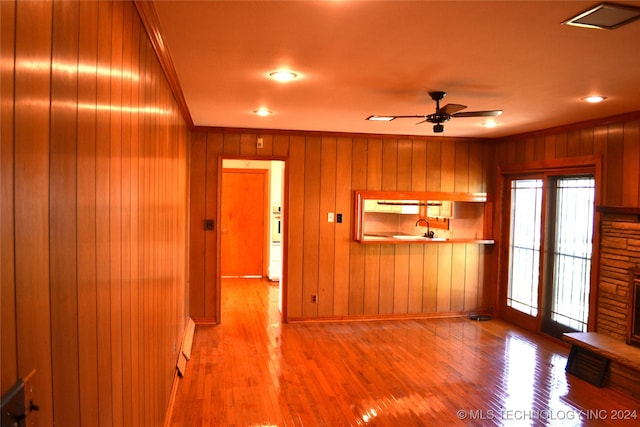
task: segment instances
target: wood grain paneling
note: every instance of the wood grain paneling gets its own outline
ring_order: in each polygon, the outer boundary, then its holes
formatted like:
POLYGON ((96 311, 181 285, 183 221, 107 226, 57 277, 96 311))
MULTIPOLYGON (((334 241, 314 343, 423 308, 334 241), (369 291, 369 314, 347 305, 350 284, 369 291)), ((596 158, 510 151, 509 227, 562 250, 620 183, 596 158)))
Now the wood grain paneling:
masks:
MULTIPOLYGON (((391 314, 395 313, 397 303, 395 299, 396 289, 395 291, 396 267, 395 262, 397 247, 390 245, 380 245, 380 276, 379 281, 366 282, 366 286, 375 289, 370 293, 378 294, 378 309, 380 314, 391 314)), ((398 144, 396 139, 391 138, 383 140, 383 148, 381 153, 382 159, 379 164, 381 164, 381 170, 372 173, 377 173, 381 175, 381 190, 396 191, 398 183, 397 174, 397 162, 398 144)), ((368 168, 375 169, 376 165, 367 166, 368 168)), ((367 186, 367 189, 373 190, 377 189, 367 186)), ((354 190, 357 190, 356 183, 354 183, 354 190)))
POLYGON ((624 175, 624 144, 623 123, 609 125, 608 130, 608 139, 606 157, 607 172, 605 184, 606 190, 606 201, 605 205, 616 206, 622 206, 622 198, 624 175))
POLYGON ((455 164, 454 187, 454 191, 459 192, 468 192, 469 190, 470 172, 469 174, 470 148, 469 143, 465 141, 457 141, 455 145, 455 164))
POLYGON ((533 145, 541 145, 537 150, 534 146, 534 160, 544 160, 561 159, 591 155, 602 156, 603 168, 602 188, 599 189, 603 205, 614 206, 638 207, 640 203, 640 189, 638 183, 640 175, 640 111, 616 118, 593 122, 546 130, 534 134, 506 137, 496 141, 496 156, 499 164, 506 165, 517 163, 527 158, 528 141, 533 141, 533 145))
POLYGON ((442 138, 434 138, 426 141, 427 149, 426 191, 441 191, 441 178, 442 144, 441 142, 442 138))
POLYGON ((53 22, 67 22, 67 25, 53 25, 51 96, 53 100, 50 113, 51 119, 49 193, 49 209, 50 235, 49 242, 52 351, 54 411, 57 420, 77 420, 80 416, 78 355, 77 258, 77 125, 77 109, 73 103, 78 95, 78 69, 54 66, 57 64, 72 64, 78 58, 79 18, 79 3, 53 2, 53 22))
MULTIPOLYGON (((365 250, 362 246, 355 243, 350 239, 350 256, 347 307, 348 305, 348 315, 362 315, 364 311, 365 265, 365 250)), ((356 138, 352 141, 351 176, 351 184, 356 183, 357 187, 366 188, 367 184, 368 154, 368 143, 366 138, 356 138)), ((289 179, 294 179, 292 174, 289 179)), ((291 284, 293 280, 289 277, 291 284)), ((291 208, 294 206, 292 201, 291 208)))
MULTIPOLYGON (((14 236, 14 126, 14 85, 15 53, 14 49, 15 33, 15 2, 3 1, 0 5, 0 62, 8 65, 0 67, 0 195, 2 203, 0 205, 0 273, 0 301, 15 301, 14 236)), ((3 351, 0 360, 0 393, 4 394, 15 382, 18 377, 16 323, 16 309, 14 304, 3 304, 0 313, 0 343, 11 351, 3 351)))
MULTIPOLYGON (((204 246, 199 254, 204 253, 204 284, 210 284, 215 283, 215 276, 217 269, 219 259, 215 233, 206 232, 204 236, 204 246)), ((207 135, 206 141, 206 165, 205 182, 216 182, 220 167, 220 161, 218 156, 222 150, 221 137, 218 135, 207 135)), ((215 219, 217 215, 217 210, 218 186, 212 185, 207 185, 204 197, 205 214, 204 218, 211 219, 215 219)), ((215 301, 219 298, 219 289, 211 289, 211 287, 205 287, 203 295, 204 308, 203 306, 203 317, 212 317, 211 315, 216 313, 215 301)), ((199 228, 203 227, 201 221, 199 228)), ((214 230, 217 226, 214 223, 214 230)), ((191 179, 195 181, 197 177, 191 179)))
POLYGON ((412 147, 411 166, 411 171, 412 175, 411 182, 411 191, 426 191, 426 186, 427 154, 427 147, 425 141, 413 141, 412 147))
MULTIPOLYGON (((219 273, 213 273, 211 280, 201 281, 203 265, 212 268, 217 264, 210 258, 210 249, 202 246, 201 229, 203 211, 201 205, 206 193, 218 187, 217 176, 218 156, 248 156, 252 158, 269 158, 277 153, 288 159, 288 205, 285 213, 288 251, 286 314, 289 320, 395 317, 459 314, 477 309, 486 292, 484 250, 473 244, 411 245, 362 245, 353 241, 353 195, 355 190, 422 191, 482 191, 493 187, 494 147, 480 140, 436 137, 402 138, 360 135, 356 136, 297 132, 255 131, 211 128, 197 130, 192 134, 191 228, 191 295, 215 295, 219 286, 219 273), (255 141, 259 137, 273 142, 274 151, 255 151, 255 141), (328 212, 343 213, 343 224, 326 222, 328 212), (206 133, 206 152, 216 152, 216 157, 204 156, 202 133, 206 133), (311 296, 318 295, 318 303, 313 303, 311 296)), ((225 320, 217 318, 217 310, 203 310, 200 301, 192 301, 191 316, 214 322, 225 320)), ((215 205, 207 205, 206 215, 216 210, 215 205)), ((206 195, 207 202, 216 200, 206 195)), ((219 298, 213 304, 221 306, 219 298)))
POLYGON ((303 213, 303 248, 302 279, 303 317, 317 317, 317 303, 312 301, 312 296, 318 294, 319 255, 320 234, 320 223, 326 222, 326 214, 322 215, 320 211, 321 156, 322 142, 320 137, 315 136, 308 138, 305 142, 305 155, 304 160, 305 168, 303 180, 304 184, 304 197, 302 201, 303 213))
MULTIPOLYGON (((205 243, 206 233, 203 221, 212 218, 211 213, 206 211, 205 205, 206 195, 206 188, 202 191, 198 191, 206 181, 207 161, 207 152, 206 133, 192 132, 190 140, 191 153, 190 166, 190 191, 193 195, 190 199, 190 244, 193 250, 190 251, 189 303, 190 314, 193 319, 205 318, 205 282, 205 243)), ((209 168, 213 169, 214 165, 210 163, 209 168)), ((214 317, 212 312, 209 317, 214 317)))
POLYGON ((15 253, 15 292, 18 376, 24 378, 35 368, 36 373, 33 379, 34 397, 42 409, 34 416, 36 424, 51 425, 53 420, 53 396, 49 391, 52 387, 51 346, 51 306, 49 282, 49 144, 51 76, 50 66, 53 4, 49 3, 29 2, 16 2, 15 23, 14 153, 15 253))
POLYGON ((468 192, 485 192, 485 174, 487 167, 485 164, 484 151, 484 144, 479 142, 470 142, 469 147, 468 169, 469 173, 468 188, 468 192))
POLYGON ((412 159, 413 155, 412 150, 412 140, 402 139, 398 141, 397 150, 397 191, 411 191, 412 181, 412 159))
POLYGON ((162 425, 175 371, 177 352, 186 320, 188 130, 132 2, 2 2, 2 392, 32 372, 33 400, 41 409, 29 415, 29 426, 66 425, 119 426, 162 425), (13 329, 14 335, 5 332, 5 326, 13 329), (9 244, 16 252, 4 250, 9 244), (14 229, 4 222, 11 219, 14 229))
MULTIPOLYGON (((335 256, 333 287, 333 316, 343 316, 348 314, 349 288, 350 243, 352 238, 352 231, 350 227, 336 227, 335 237, 336 236, 334 252, 335 256)), ((352 169, 352 154, 353 146, 350 138, 340 137, 337 139, 336 170, 336 211, 343 214, 343 224, 352 224, 353 200, 351 189, 346 183, 351 181, 352 169)))
MULTIPOLYGON (((109 258, 110 250, 109 227, 104 226, 109 223, 109 184, 110 174, 109 165, 110 143, 110 115, 108 109, 97 109, 96 130, 96 206, 101 208, 96 210, 96 250, 97 320, 96 331, 98 346, 98 354, 97 363, 98 381, 96 385, 98 389, 99 420, 105 425, 113 425, 111 367, 110 305, 109 258)), ((100 2, 100 7, 98 13, 98 32, 97 65, 99 70, 109 70, 111 66, 111 42, 112 4, 108 2, 100 2)), ((109 105, 111 96, 110 89, 110 80, 104 75, 99 74, 97 85, 97 105, 109 105)))
MULTIPOLYGON (((108 134, 110 138, 108 156, 109 162, 108 185, 109 227, 108 236, 110 244, 109 249, 109 299, 110 303, 109 322, 109 330, 122 332, 122 260, 121 256, 122 210, 122 134, 124 130, 122 124, 122 108, 111 108, 109 116, 109 129, 108 134)), ((112 417, 114 425, 124 425, 123 404, 123 386, 122 333, 111 333, 111 368, 112 417)), ((120 41, 123 36, 123 2, 113 2, 111 28, 111 69, 122 70, 122 45, 120 41)), ((110 104, 122 106, 122 79, 112 77, 109 82, 110 90, 110 104)))
POLYGON ((625 124, 623 132, 623 159, 622 170, 624 170, 622 192, 622 206, 637 206, 639 202, 640 170, 640 121, 636 120, 625 124))
MULTIPOLYGON (((133 311, 131 303, 131 290, 132 276, 131 271, 133 247, 129 239, 132 227, 131 202, 132 192, 132 140, 131 136, 134 128, 132 124, 132 115, 130 111, 123 109, 121 115, 123 129, 121 139, 121 232, 120 236, 121 244, 121 295, 122 315, 121 319, 122 331, 122 407, 123 426, 132 426, 133 408, 133 357, 129 356, 132 352, 132 328, 126 326, 133 324, 133 311)), ((138 40, 133 37, 133 25, 134 19, 137 15, 134 8, 125 7, 123 11, 123 19, 122 36, 123 40, 138 40)), ((121 105, 132 105, 132 84, 131 79, 122 79, 121 94, 121 105)), ((132 70, 132 53, 134 43, 122 43, 122 69, 132 70)))
MULTIPOLYGON (((77 214, 78 258, 77 286, 78 290, 78 331, 80 410, 80 424, 84 425, 98 419, 97 359, 98 344, 95 338, 97 321, 96 250, 97 217, 96 210, 96 109, 78 109, 78 140, 84 142, 78 145, 77 185, 78 210, 77 214)), ((81 2, 80 7, 80 25, 79 32, 84 35, 79 41, 79 55, 78 62, 84 64, 90 72, 78 74, 78 102, 87 105, 96 105, 97 70, 96 53, 98 37, 98 2, 81 2)))
MULTIPOLYGON (((130 228, 129 235, 123 233, 123 238, 128 240, 130 260, 130 282, 129 286, 130 300, 130 340, 129 345, 130 357, 124 360, 130 360, 131 377, 130 388, 128 392, 131 396, 131 414, 128 420, 125 410, 125 422, 135 425, 141 421, 141 405, 134 403, 136 399, 140 400, 140 394, 142 379, 138 374, 144 363, 144 350, 139 343, 145 331, 140 331, 141 327, 140 315, 141 285, 140 262, 140 234, 142 229, 139 219, 139 208, 141 199, 140 182, 140 167, 141 163, 140 154, 140 143, 142 139, 140 135, 140 114, 130 113, 131 125, 129 154, 130 158, 130 198, 129 202, 130 228)), ((131 16, 132 36, 130 66, 132 76, 140 75, 140 67, 141 47, 141 43, 144 39, 144 30, 137 23, 136 15, 132 11, 131 16)), ((141 105, 141 93, 139 85, 133 80, 127 80, 131 96, 130 105, 141 105)), ((176 179, 176 194, 179 198, 181 184, 176 179)), ((176 261, 180 263, 180 257, 176 256, 176 261)), ((181 222, 179 216, 176 221, 181 222)), ((187 262, 182 260, 183 265, 187 262)), ((176 313, 175 309, 170 311, 176 313)), ((174 232, 179 233, 179 229, 174 232)))
POLYGON ((322 137, 321 148, 320 174, 322 178, 320 184, 320 199, 319 250, 318 261, 319 265, 318 278, 318 317, 333 316, 334 291, 335 263, 336 231, 335 222, 329 222, 326 218, 329 212, 334 213, 334 221, 336 212, 337 182, 337 141, 335 137, 322 137))
MULTIPOLYGON (((302 316, 303 304, 303 291, 302 287, 303 275, 302 265, 304 261, 303 253, 304 249, 304 210, 299 208, 304 204, 305 186, 305 146, 303 137, 292 137, 290 142, 289 155, 289 206, 293 205, 291 200, 296 200, 298 208, 291 208, 285 213, 289 218, 287 225, 289 236, 288 246, 289 254, 288 281, 301 284, 288 290, 288 314, 293 317, 302 316)), ((215 185, 215 181, 210 184, 215 185)))

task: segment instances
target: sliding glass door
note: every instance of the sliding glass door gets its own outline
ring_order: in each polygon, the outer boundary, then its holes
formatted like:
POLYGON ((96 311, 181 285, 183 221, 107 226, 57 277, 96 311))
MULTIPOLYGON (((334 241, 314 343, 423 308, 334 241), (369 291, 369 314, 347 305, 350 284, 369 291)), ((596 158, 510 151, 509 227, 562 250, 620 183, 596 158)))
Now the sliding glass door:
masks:
POLYGON ((554 220, 549 222, 550 249, 548 253, 549 276, 547 280, 550 284, 545 306, 547 310, 544 317, 543 330, 552 335, 559 336, 566 331, 586 331, 588 321, 592 247, 594 212, 595 183, 593 177, 558 177, 550 180, 553 202, 550 206, 550 215, 554 220))
POLYGON ((542 174, 538 176, 514 177, 509 179, 509 193, 510 215, 509 222, 508 277, 506 303, 507 309, 519 314, 513 315, 532 319, 526 326, 560 337, 564 331, 586 331, 588 321, 595 197, 595 181, 592 175, 566 175, 554 176, 542 174))

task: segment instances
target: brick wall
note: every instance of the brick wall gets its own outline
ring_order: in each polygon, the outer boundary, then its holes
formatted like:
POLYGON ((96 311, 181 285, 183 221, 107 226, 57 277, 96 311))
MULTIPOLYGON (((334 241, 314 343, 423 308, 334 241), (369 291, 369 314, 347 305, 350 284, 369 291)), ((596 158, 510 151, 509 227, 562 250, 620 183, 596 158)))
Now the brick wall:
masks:
POLYGON ((604 212, 601 223, 600 268, 598 286, 598 315, 596 325, 597 332, 602 333, 623 341, 626 340, 629 290, 629 269, 640 265, 640 214, 631 214, 609 213, 604 212))

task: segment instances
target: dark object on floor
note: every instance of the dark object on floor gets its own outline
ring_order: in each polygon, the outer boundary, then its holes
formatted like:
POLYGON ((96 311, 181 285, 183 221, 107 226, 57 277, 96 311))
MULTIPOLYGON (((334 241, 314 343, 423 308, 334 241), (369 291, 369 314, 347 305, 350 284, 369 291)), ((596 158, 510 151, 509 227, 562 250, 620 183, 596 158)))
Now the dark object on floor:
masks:
POLYGON ((475 313, 471 313, 470 315, 469 313, 469 319, 477 321, 485 321, 492 320, 492 316, 488 314, 475 313))

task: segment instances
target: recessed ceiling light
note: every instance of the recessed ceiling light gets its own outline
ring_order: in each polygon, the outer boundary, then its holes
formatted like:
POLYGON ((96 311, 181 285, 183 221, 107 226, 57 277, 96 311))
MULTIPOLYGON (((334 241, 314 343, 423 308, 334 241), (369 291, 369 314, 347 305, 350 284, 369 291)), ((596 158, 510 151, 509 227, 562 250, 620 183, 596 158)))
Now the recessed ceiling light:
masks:
POLYGON ((375 121, 390 121, 395 119, 395 117, 391 116, 381 116, 373 115, 368 117, 367 116, 366 120, 375 121))
POLYGON ((603 96, 588 96, 581 99, 589 103, 597 103, 601 102, 607 98, 603 96))
POLYGON ((276 71, 269 73, 269 77, 277 81, 282 82, 287 82, 293 80, 299 76, 295 73, 290 71, 276 71))
POLYGON ((489 128, 493 128, 497 126, 497 123, 494 121, 490 121, 492 120, 481 123, 481 126, 489 128))
POLYGON ((606 3, 602 3, 574 17, 562 22, 562 24, 589 28, 602 29, 615 29, 624 25, 632 22, 640 18, 640 7, 620 4, 606 3))
POLYGON ((261 108, 257 110, 254 110, 254 113, 259 116, 264 117, 268 116, 272 114, 272 112, 264 108, 261 108))

